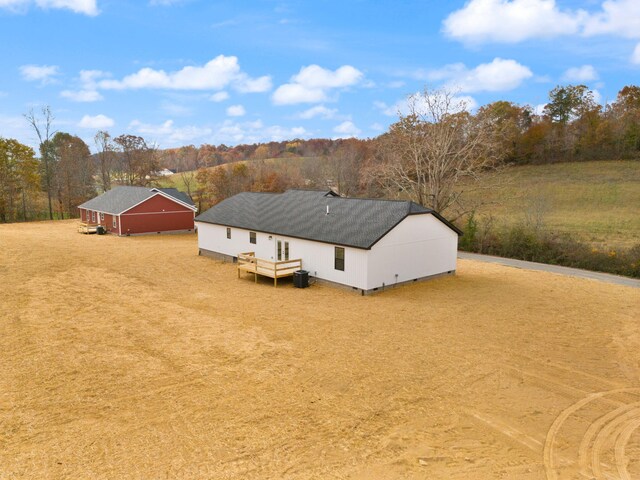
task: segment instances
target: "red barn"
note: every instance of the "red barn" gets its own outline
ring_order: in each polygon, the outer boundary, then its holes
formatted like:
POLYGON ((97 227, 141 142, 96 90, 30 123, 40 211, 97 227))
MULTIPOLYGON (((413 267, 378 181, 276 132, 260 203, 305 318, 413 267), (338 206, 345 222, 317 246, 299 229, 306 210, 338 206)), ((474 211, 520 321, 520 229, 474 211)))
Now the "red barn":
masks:
POLYGON ((190 197, 186 194, 173 188, 153 188, 124 186, 115 188, 78 206, 80 213, 81 221, 90 224, 103 226, 108 232, 120 235, 184 231, 194 231, 194 219, 197 209, 190 197))

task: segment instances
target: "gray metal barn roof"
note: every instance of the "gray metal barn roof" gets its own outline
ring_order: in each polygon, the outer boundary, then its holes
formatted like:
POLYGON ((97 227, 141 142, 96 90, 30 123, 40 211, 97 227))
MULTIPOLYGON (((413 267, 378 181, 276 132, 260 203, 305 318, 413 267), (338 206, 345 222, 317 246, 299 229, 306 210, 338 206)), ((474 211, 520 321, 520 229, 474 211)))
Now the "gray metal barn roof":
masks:
POLYGON ((320 191, 290 190, 280 194, 247 192, 238 194, 223 201, 196 217, 196 221, 246 229, 256 231, 366 249, 370 248, 380 239, 408 215, 421 214, 432 214, 450 228, 460 235, 461 231, 434 211, 409 201, 347 198, 337 196, 334 192, 320 191), (329 214, 325 214, 328 206, 329 214))
POLYGON ((78 208, 83 208, 111 214, 120 214, 134 206, 155 195, 160 191, 167 195, 191 206, 195 207, 194 203, 186 193, 181 192, 174 188, 155 188, 128 186, 116 187, 78 206, 78 208))

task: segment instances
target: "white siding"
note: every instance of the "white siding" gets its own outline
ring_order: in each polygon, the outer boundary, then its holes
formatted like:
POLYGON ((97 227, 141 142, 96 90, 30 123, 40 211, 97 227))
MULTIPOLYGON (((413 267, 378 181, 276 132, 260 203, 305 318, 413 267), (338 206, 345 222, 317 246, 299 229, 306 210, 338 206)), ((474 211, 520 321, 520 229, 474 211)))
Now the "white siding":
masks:
POLYGON ((253 251, 257 257, 274 261, 276 257, 276 240, 289 241, 289 259, 302 259, 302 268, 309 271, 312 276, 360 289, 367 289, 367 260, 369 251, 345 246, 345 271, 334 270, 334 245, 283 236, 271 235, 271 241, 268 234, 257 232, 257 244, 249 244, 249 230, 231 227, 231 239, 226 238, 226 227, 207 223, 197 222, 198 231, 198 242, 199 248, 236 257, 238 253, 253 251))
POLYGON ((371 248, 368 269, 367 289, 381 287, 383 283, 388 286, 393 284, 455 270, 456 269, 457 247, 458 238, 457 234, 432 215, 426 214, 408 216, 371 248))
POLYGON ((458 235, 431 214, 409 215, 369 250, 345 247, 345 271, 339 271, 334 268, 334 245, 282 236, 270 235, 256 231, 256 245, 249 242, 249 230, 231 228, 231 239, 226 238, 227 227, 205 223, 197 222, 199 248, 228 255, 234 257, 239 253, 253 251, 257 257, 275 261, 276 255, 276 240, 289 241, 290 259, 302 259, 303 269, 308 270, 312 276, 360 289, 368 290, 438 274, 456 270, 457 250, 458 235))

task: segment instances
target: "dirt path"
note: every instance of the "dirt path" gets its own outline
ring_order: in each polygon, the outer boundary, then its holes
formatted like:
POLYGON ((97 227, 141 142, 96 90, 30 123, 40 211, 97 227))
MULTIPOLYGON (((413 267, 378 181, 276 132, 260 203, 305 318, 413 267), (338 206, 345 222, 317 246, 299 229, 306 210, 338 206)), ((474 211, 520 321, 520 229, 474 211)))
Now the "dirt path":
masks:
POLYGON ((462 259, 457 275, 364 297, 320 284, 303 290, 285 284, 275 290, 269 281, 238 280, 233 266, 198 256, 194 235, 133 237, 87 236, 76 234, 73 221, 0 226, 0 479, 152 478, 305 479, 315 478, 392 479, 511 479, 582 478, 583 473, 600 478, 640 478, 640 296, 634 288, 462 259))

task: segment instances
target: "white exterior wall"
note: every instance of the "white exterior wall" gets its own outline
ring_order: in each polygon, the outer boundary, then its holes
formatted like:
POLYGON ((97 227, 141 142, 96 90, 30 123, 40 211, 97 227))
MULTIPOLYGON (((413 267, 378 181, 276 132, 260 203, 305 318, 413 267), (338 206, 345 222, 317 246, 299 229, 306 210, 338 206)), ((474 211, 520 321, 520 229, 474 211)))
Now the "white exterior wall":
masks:
POLYGON ((383 283, 387 286, 406 281, 456 270, 458 235, 434 216, 429 214, 409 215, 371 248, 368 267, 367 290, 380 287, 383 283))
POLYGON ((254 252, 258 258, 275 261, 277 240, 289 242, 289 259, 302 259, 302 268, 309 271, 311 276, 360 289, 367 289, 367 260, 370 251, 345 246, 345 271, 334 270, 334 247, 339 245, 335 245, 283 236, 271 235, 273 239, 269 240, 269 234, 256 232, 256 244, 249 243, 249 230, 231 227, 231 239, 226 238, 226 227, 202 222, 196 222, 198 234, 198 244, 199 248, 235 257, 242 252, 254 252))

